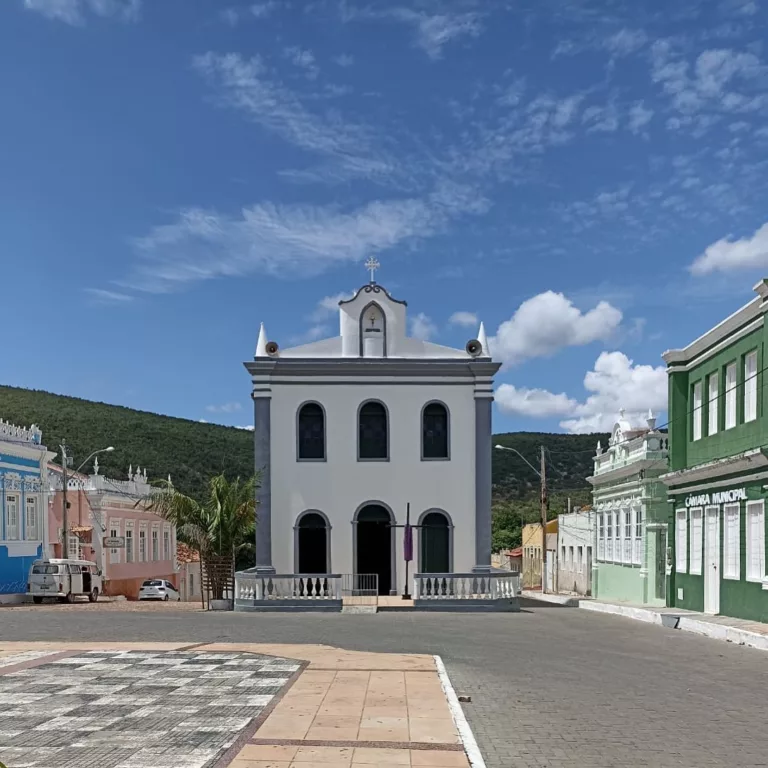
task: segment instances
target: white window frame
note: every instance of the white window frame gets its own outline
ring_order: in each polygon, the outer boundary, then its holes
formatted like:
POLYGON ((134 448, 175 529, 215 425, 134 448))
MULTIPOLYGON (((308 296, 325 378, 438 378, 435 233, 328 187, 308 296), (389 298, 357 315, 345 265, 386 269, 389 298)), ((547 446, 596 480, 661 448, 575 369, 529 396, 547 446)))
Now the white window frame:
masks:
POLYGON ((20 493, 6 494, 5 501, 6 516, 5 539, 9 541, 15 541, 20 539, 20 530, 19 505, 20 493), (12 518, 15 522, 12 525, 12 518))
POLYGON ((160 526, 154 523, 151 528, 150 541, 150 547, 151 561, 156 562, 160 561, 160 526))
POLYGON ((723 549, 722 562, 723 578, 730 580, 740 580, 740 503, 736 502, 723 505, 723 549), (735 524, 731 525, 731 520, 735 520, 735 524))
POLYGON ((689 510, 690 523, 689 544, 690 549, 689 556, 690 560, 689 573, 693 575, 702 575, 703 551, 703 529, 704 513, 702 507, 694 507, 689 510), (694 520, 698 520, 698 527, 697 527, 694 520))
POLYGON ((574 555, 575 550, 573 545, 570 545, 568 550, 569 562, 569 570, 573 571, 574 569, 575 558, 574 555))
POLYGON ((701 439, 702 435, 702 381, 700 380, 693 385, 693 391, 692 400, 693 404, 692 423, 692 441, 697 441, 701 439))
POLYGON ((40 505, 38 495, 27 495, 25 498, 25 538, 29 541, 38 541, 42 540, 42 535, 40 513, 40 505), (30 511, 34 516, 34 524, 31 523, 30 511))
POLYGON ((163 561, 173 561, 171 543, 171 531, 169 526, 163 526, 163 561))
POLYGON ((614 510, 614 562, 620 563, 622 558, 623 546, 621 522, 621 510, 614 510))
POLYGON ((583 546, 577 546, 577 570, 580 574, 583 570, 583 546))
POLYGON ((633 555, 632 560, 634 565, 642 565, 643 537, 643 505, 633 507, 632 511, 633 515, 632 525, 634 534, 633 547, 633 555))
POLYGON ((745 518, 746 534, 746 580, 750 582, 763 582, 766 574, 765 543, 765 508, 764 500, 747 501, 745 518), (750 514, 757 511, 758 523, 757 541, 753 535, 753 528, 750 514))
POLYGON ((633 530, 632 517, 633 513, 631 507, 627 507, 622 510, 622 518, 624 539, 623 548, 623 562, 631 566, 633 559, 633 530))
POLYGON ((753 350, 745 355, 744 360, 744 423, 748 423, 757 419, 757 351, 753 350))
POLYGON ((605 560, 609 561, 613 561, 613 511, 605 512, 606 516, 606 545, 605 560))
POLYGON ((677 573, 687 573, 687 559, 688 549, 687 542, 688 538, 687 521, 687 510, 683 508, 675 511, 675 569, 677 573))
POLYGON ((82 560, 82 545, 79 537, 75 534, 70 533, 69 536, 68 557, 72 559, 82 560))
POLYGON ((724 429, 727 430, 735 427, 737 423, 737 364, 734 362, 727 365, 725 371, 725 391, 724 395, 725 405, 725 414, 724 429))
POLYGON ((598 513, 598 539, 597 543, 598 551, 598 561, 603 561, 605 558, 605 537, 606 533, 605 524, 605 513, 598 513))
POLYGON ((147 547, 147 522, 140 522, 139 527, 139 532, 138 562, 147 562, 147 556, 148 552, 147 547))
POLYGON ((131 520, 126 520, 125 523, 126 547, 126 563, 131 563, 136 562, 136 554, 137 556, 136 547, 137 543, 136 538, 134 535, 135 531, 135 523, 131 520), (128 545, 130 540, 130 548, 128 545))
POLYGON ((719 375, 716 370, 708 377, 708 435, 713 435, 717 433, 719 424, 718 420, 719 414, 718 406, 719 396, 719 375))
MULTIPOLYGON (((110 537, 121 537, 121 519, 112 518, 110 521, 110 537)), ((110 564, 119 564, 121 559, 120 554, 120 548, 110 548, 109 559, 110 564)))

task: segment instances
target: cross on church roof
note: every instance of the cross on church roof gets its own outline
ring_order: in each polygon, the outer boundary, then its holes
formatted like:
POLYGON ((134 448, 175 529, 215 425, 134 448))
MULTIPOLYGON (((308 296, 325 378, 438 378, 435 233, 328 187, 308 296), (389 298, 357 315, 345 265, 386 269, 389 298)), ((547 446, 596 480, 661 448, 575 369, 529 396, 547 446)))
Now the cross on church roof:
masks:
POLYGON ((365 267, 370 271, 370 282, 373 283, 375 282, 375 271, 380 268, 380 264, 375 257, 371 256, 365 263, 365 267))

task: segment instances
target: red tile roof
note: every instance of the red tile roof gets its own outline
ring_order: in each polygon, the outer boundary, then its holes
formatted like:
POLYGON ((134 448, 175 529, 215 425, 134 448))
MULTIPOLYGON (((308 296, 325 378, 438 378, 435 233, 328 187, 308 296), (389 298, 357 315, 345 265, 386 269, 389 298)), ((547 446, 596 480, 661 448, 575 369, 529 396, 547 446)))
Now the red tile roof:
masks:
POLYGON ((179 542, 177 545, 177 562, 181 564, 187 564, 195 562, 199 562, 200 558, 199 553, 184 543, 179 542))

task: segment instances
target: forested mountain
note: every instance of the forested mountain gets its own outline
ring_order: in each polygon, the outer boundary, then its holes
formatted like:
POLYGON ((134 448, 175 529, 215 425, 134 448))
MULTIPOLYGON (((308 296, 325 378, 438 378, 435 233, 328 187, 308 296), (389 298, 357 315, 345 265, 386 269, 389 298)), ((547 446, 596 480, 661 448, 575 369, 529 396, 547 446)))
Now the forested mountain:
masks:
MULTIPOLYGON (((185 492, 196 494, 202 490, 209 476, 222 471, 231 476, 248 476, 253 470, 252 432, 235 428, 203 423, 40 391, 0 386, 0 418, 25 427, 36 423, 43 430, 43 443, 58 454, 60 442, 65 439, 76 466, 95 449, 113 445, 116 450, 99 456, 102 472, 116 478, 126 479, 129 465, 146 467, 151 479, 163 478, 170 474, 175 484, 185 492)), ((589 486, 584 479, 592 472, 592 458, 598 438, 606 445, 607 435, 571 435, 521 432, 495 435, 492 442, 515 448, 538 470, 540 462, 540 445, 545 447, 551 515, 564 511, 569 495, 574 504, 587 503, 589 486)), ((493 449, 494 547, 518 546, 522 522, 538 519, 539 477, 515 453, 493 449)))

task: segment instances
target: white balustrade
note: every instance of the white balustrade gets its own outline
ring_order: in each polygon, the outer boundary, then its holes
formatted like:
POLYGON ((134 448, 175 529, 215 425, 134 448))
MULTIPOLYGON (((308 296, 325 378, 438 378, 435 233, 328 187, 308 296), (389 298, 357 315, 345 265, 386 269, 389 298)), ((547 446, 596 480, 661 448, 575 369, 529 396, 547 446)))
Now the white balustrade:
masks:
POLYGON ((315 601, 342 600, 342 577, 337 574, 302 574, 266 575, 246 571, 235 573, 235 592, 237 600, 250 601, 315 601))
POLYGON ((414 578, 414 598, 420 600, 491 600, 516 598, 520 591, 520 575, 516 572, 491 574, 473 573, 416 574, 414 578))

